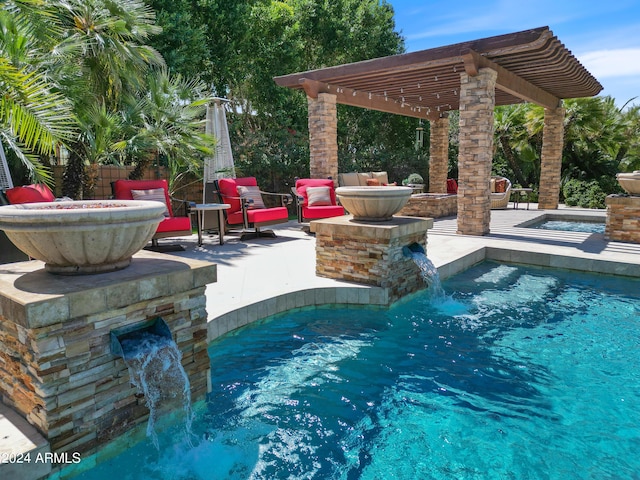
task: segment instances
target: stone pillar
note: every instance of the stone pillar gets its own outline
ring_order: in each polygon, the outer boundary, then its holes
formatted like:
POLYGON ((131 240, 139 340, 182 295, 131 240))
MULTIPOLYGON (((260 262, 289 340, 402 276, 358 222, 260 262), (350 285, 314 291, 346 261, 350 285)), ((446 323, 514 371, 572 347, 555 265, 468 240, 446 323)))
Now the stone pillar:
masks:
POLYGON ((352 222, 350 216, 342 216, 313 221, 310 229, 316 233, 316 274, 319 276, 380 287, 386 290, 388 305, 410 293, 426 288, 419 269, 412 260, 406 257, 403 252, 403 248, 417 242, 426 252, 426 231, 433 226, 433 220, 429 218, 394 217, 393 221, 379 222, 352 222))
POLYGON ((308 103, 308 117, 310 152, 310 178, 326 178, 330 177, 337 181, 338 171, 337 123, 337 115, 336 96, 328 93, 319 93, 316 98, 307 97, 308 103))
POLYGON ((449 130, 449 118, 445 116, 439 119, 430 121, 430 150, 429 173, 429 193, 447 193, 448 162, 449 130))
POLYGON ((35 261, 7 264, 0 275, 0 399, 39 430, 49 440, 52 452, 91 454, 123 433, 148 419, 149 413, 145 399, 131 383, 127 365, 111 349, 111 331, 161 317, 165 320, 182 355, 182 364, 189 378, 192 402, 204 399, 210 388, 205 287, 216 280, 216 266, 195 260, 171 258, 143 250, 134 256, 131 266, 123 270, 99 275, 69 277, 50 274, 44 271, 42 262, 35 261))
POLYGON ((490 180, 493 151, 493 130, 495 97, 496 71, 486 68, 481 68, 477 76, 472 77, 465 73, 461 74, 459 137, 458 188, 458 226, 457 233, 471 235, 484 235, 490 232, 490 180))
POLYGON ((562 158, 563 144, 565 108, 558 108, 553 110, 545 108, 542 152, 541 155, 541 169, 539 189, 539 196, 538 209, 558 209, 561 178, 562 158))
POLYGON ((623 195, 609 195, 606 199, 607 213, 605 235, 605 239, 616 241, 636 243, 640 243, 640 197, 623 195))

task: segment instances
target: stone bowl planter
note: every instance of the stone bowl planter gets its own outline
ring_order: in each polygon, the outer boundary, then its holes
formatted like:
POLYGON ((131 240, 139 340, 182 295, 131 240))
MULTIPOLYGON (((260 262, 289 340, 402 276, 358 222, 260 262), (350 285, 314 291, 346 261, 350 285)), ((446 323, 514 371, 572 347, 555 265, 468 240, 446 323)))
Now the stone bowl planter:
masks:
POLYGON ((408 201, 412 193, 412 188, 408 187, 394 186, 354 186, 352 187, 340 187, 336 189, 336 195, 340 202, 356 221, 378 222, 390 220, 394 214, 400 211, 408 201))
POLYGON ((616 177, 620 185, 628 194, 636 196, 640 196, 640 170, 637 170, 631 173, 618 173, 616 177))
POLYGON ((131 261, 131 257, 149 242, 164 216, 165 207, 164 203, 148 201, 109 200, 69 201, 0 206, 0 227, 17 247, 32 258, 45 262, 45 269, 52 273, 72 275, 99 273, 127 268, 131 261))

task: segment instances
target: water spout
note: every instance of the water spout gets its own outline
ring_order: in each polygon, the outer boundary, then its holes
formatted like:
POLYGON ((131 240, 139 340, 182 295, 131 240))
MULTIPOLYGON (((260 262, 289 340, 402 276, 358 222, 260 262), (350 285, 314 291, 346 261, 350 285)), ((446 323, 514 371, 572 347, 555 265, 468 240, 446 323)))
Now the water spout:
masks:
POLYGON ((156 421, 161 414, 169 411, 177 404, 181 404, 185 415, 185 432, 188 440, 191 435, 191 423, 192 419, 190 386, 188 377, 181 363, 182 355, 173 339, 169 328, 165 321, 159 317, 153 320, 110 332, 112 353, 123 358, 129 370, 131 381, 144 396, 149 410, 149 418, 147 426, 147 435, 158 449, 159 445, 155 427, 156 421))
POLYGON ((444 291, 441 286, 439 274, 438 270, 427 256, 423 247, 417 243, 413 243, 410 245, 404 246, 402 250, 405 257, 411 258, 420 270, 422 278, 429 289, 433 298, 444 298, 444 291))
POLYGON ((424 255, 426 255, 426 253, 423 247, 419 244, 414 242, 410 245, 406 246, 404 246, 402 250, 405 257, 412 258, 414 253, 420 253, 424 255))

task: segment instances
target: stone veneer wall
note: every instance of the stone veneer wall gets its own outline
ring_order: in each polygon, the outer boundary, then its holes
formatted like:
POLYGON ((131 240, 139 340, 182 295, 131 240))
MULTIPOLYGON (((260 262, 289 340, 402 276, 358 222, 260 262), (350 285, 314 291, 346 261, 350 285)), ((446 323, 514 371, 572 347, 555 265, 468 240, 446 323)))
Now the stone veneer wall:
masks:
POLYGON ((404 256, 402 248, 416 242, 426 250, 426 230, 434 225, 432 219, 423 219, 404 217, 394 217, 393 222, 371 223, 352 222, 350 216, 346 216, 312 222, 316 236, 316 272, 319 276, 349 281, 386 288, 389 293, 388 300, 390 304, 408 294, 426 287, 419 269, 411 259, 404 256))
POLYGON ((458 210, 457 233, 471 235, 484 235, 489 233, 491 209, 490 198, 490 181, 493 151, 493 132, 495 97, 496 71, 488 68, 482 68, 475 77, 461 72, 459 136, 458 185, 458 210))
POLYGON ((636 243, 640 243, 640 197, 617 195, 610 195, 606 198, 607 212, 605 234, 605 238, 609 240, 636 243))
POLYGON ((145 321, 160 316, 166 321, 183 356, 182 363, 190 379, 192 401, 203 399, 209 389, 209 359, 207 351, 207 320, 204 291, 206 284, 216 280, 216 266, 203 262, 188 261, 196 267, 177 261, 159 261, 158 268, 147 261, 134 258, 132 265, 123 271, 84 277, 58 277, 45 272, 40 261, 24 262, 6 266, 0 280, 0 390, 3 402, 19 412, 50 441, 52 451, 88 454, 138 424, 147 420, 149 413, 144 399, 131 384, 125 362, 111 353, 110 330, 145 321))
POLYGON ((562 157, 564 130, 564 123, 565 111, 562 107, 552 110, 545 107, 542 153, 541 151, 541 169, 539 187, 539 192, 538 209, 558 209, 561 180, 562 157))
POLYGON ((457 211, 457 195, 437 194, 415 194, 410 197, 406 205, 397 214, 401 216, 410 216, 436 218, 440 218, 455 215, 457 211))
POLYGON ((317 98, 307 97, 308 103, 308 114, 310 161, 310 178, 332 178, 337 182, 338 174, 337 118, 336 96, 328 93, 319 93, 317 98))
POLYGON ((429 173, 429 193, 447 193, 448 161, 449 133, 449 119, 445 115, 444 117, 430 121, 430 150, 429 173))

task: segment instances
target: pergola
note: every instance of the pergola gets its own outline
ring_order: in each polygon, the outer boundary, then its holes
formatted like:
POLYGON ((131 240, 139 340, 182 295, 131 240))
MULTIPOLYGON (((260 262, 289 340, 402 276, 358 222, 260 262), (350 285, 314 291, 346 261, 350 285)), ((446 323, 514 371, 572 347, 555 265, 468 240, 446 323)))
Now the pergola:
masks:
POLYGON ((429 120, 431 129, 429 191, 435 193, 445 193, 448 168, 448 111, 460 110, 460 140, 458 164, 458 233, 476 235, 489 234, 490 206, 490 179, 493 151, 493 112, 495 106, 531 102, 544 107, 545 113, 539 194, 539 209, 556 209, 559 200, 564 110, 561 106, 561 99, 595 96, 602 90, 602 86, 578 61, 546 26, 535 29, 425 50, 275 77, 277 85, 306 91, 309 106, 310 160, 312 177, 337 177, 337 103, 429 120))

